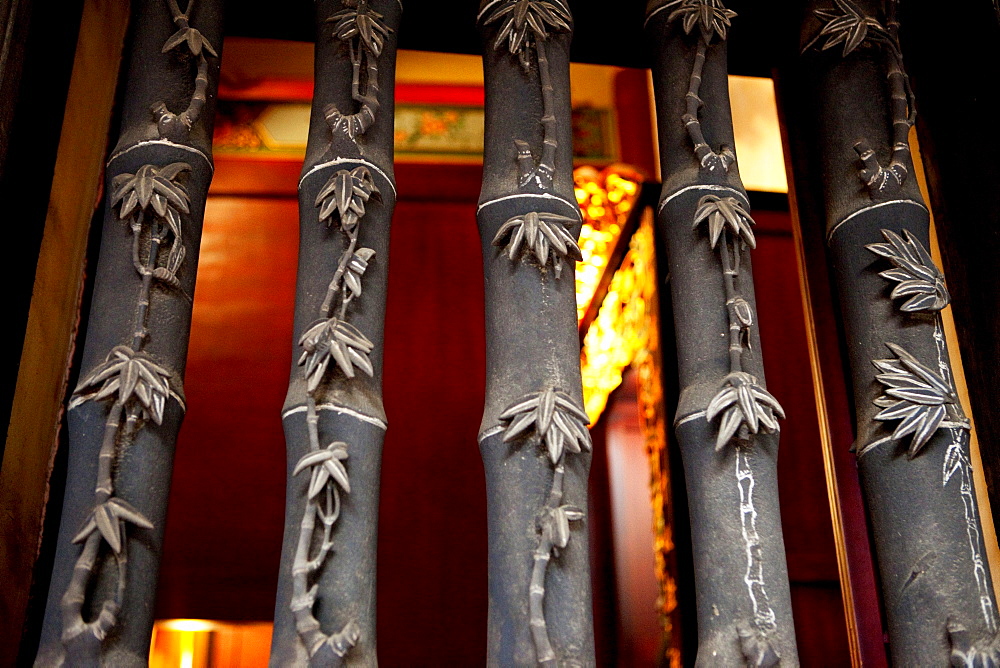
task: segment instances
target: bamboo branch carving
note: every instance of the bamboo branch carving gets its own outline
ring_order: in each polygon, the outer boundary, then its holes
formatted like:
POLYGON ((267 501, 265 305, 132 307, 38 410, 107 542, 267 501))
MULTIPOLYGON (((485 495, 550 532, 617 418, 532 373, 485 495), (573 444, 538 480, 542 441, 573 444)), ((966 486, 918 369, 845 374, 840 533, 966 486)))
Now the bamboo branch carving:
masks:
MULTIPOLYGON (((495 49, 501 49, 506 39, 508 51, 517 57, 525 73, 529 73, 531 67, 530 48, 535 50, 542 96, 542 110, 543 146, 540 159, 537 163, 528 141, 515 140, 520 189, 524 190, 533 185, 544 191, 551 189, 555 168, 555 155, 558 143, 555 137, 555 117, 551 76, 545 45, 550 32, 569 31, 571 19, 567 9, 557 0, 506 0, 483 19, 483 26, 503 21, 493 45, 495 49)), ((525 251, 531 251, 542 268, 548 264, 550 252, 552 264, 556 278, 560 276, 564 261, 578 261, 583 258, 576 239, 566 228, 578 221, 572 218, 556 214, 540 212, 530 212, 522 216, 511 217, 498 230, 492 243, 501 247, 507 238, 506 250, 512 262, 517 258, 523 241, 525 251)))
POLYGON ((950 298, 943 277, 928 253, 929 212, 912 180, 907 134, 916 114, 899 49, 898 0, 813 0, 801 29, 802 57, 782 73, 790 146, 797 164, 796 191, 804 193, 800 210, 804 230, 811 219, 815 238, 826 237, 833 283, 837 286, 854 396, 857 470, 871 528, 891 660, 894 665, 995 665, 989 655, 995 639, 997 614, 967 460, 971 425, 963 413, 948 359, 940 317, 950 298), (805 174, 827 175, 818 180, 805 174))
POLYGON ((174 22, 179 29, 163 44, 162 53, 175 53, 182 59, 194 58, 197 64, 193 94, 188 107, 178 115, 170 111, 164 102, 158 102, 151 108, 160 138, 176 141, 183 141, 187 136, 194 122, 198 119, 206 101, 206 93, 208 85, 208 62, 206 54, 217 57, 217 52, 201 32, 189 25, 189 19, 195 0, 189 0, 186 9, 182 12, 176 0, 167 0, 174 22))
POLYGON ((749 666, 778 666, 781 659, 767 638, 776 628, 776 616, 769 602, 765 587, 761 542, 756 526, 757 514, 753 498, 755 479, 746 451, 752 444, 752 436, 760 432, 775 433, 781 429, 777 419, 785 417, 784 411, 775 398, 763 387, 755 376, 743 371, 743 355, 750 347, 750 330, 754 322, 753 306, 737 292, 735 280, 739 275, 739 257, 746 248, 756 248, 756 241, 752 229, 754 222, 738 198, 706 195, 699 201, 694 218, 695 229, 707 220, 709 244, 720 253, 728 318, 730 371, 720 389, 707 406, 704 417, 710 424, 721 415, 715 446, 717 452, 734 442, 736 450, 736 479, 739 490, 741 532, 746 552, 746 571, 743 579, 753 612, 751 623, 737 623, 741 649, 749 666))
POLYGON ((386 36, 394 31, 383 22, 384 17, 369 6, 369 0, 345 0, 344 9, 329 17, 325 22, 334 24, 334 37, 348 44, 352 67, 352 99, 361 106, 357 112, 346 114, 334 105, 328 105, 325 110, 325 117, 334 135, 344 132, 353 142, 373 125, 379 107, 378 92, 378 59, 384 47, 386 36), (366 75, 362 86, 361 71, 363 63, 366 69, 366 75))
POLYGON ((113 472, 118 452, 129 444, 145 422, 162 423, 166 401, 172 397, 183 407, 182 391, 174 374, 141 350, 150 334, 147 326, 150 295, 155 280, 171 288, 177 285, 176 273, 185 257, 181 244, 181 215, 189 213, 189 196, 180 178, 192 168, 187 163, 173 163, 161 168, 145 164, 136 174, 122 174, 114 178, 110 204, 119 207, 119 218, 128 223, 133 235, 133 265, 143 280, 135 310, 132 340, 129 344, 116 346, 102 363, 87 374, 77 387, 69 404, 70 409, 89 401, 110 401, 99 458, 93 510, 72 542, 84 544, 63 599, 63 642, 69 654, 78 658, 98 656, 101 642, 114 626, 124 593, 127 570, 127 523, 146 530, 154 526, 142 513, 123 500, 114 496, 113 472), (98 567, 102 543, 108 545, 117 564, 118 580, 114 598, 104 601, 98 617, 88 623, 83 617, 88 583, 98 567), (166 261, 161 258, 160 249, 170 240, 166 261), (146 259, 142 261, 140 248, 147 245, 146 259))
POLYGON ((732 137, 732 121, 727 102, 726 43, 735 13, 719 0, 653 0, 647 5, 646 30, 655 49, 654 81, 661 124, 659 142, 664 185, 656 225, 665 248, 671 279, 676 327, 689 333, 678 337, 678 372, 681 389, 674 426, 687 471, 689 509, 695 531, 695 572, 698 591, 699 663, 757 666, 797 665, 788 581, 778 512, 775 456, 784 408, 766 389, 756 327, 757 319, 749 257, 757 242, 747 197, 738 175, 732 137), (675 73, 690 67, 690 79, 678 78, 675 73), (680 120, 674 115, 681 103, 685 110, 680 120))
POLYGON ((548 499, 537 519, 538 544, 532 556, 533 566, 529 590, 529 620, 538 665, 553 668, 558 665, 557 658, 549 639, 544 612, 545 576, 549 561, 568 545, 570 538, 570 523, 582 520, 586 516, 582 508, 563 504, 564 459, 566 452, 579 453, 593 449, 587 427, 589 419, 583 408, 575 403, 569 395, 555 387, 524 396, 507 408, 499 417, 504 427, 504 442, 526 441, 533 434, 539 445, 543 447, 553 468, 553 479, 548 499))
POLYGON ((702 79, 702 73, 708 47, 716 36, 722 41, 726 39, 728 30, 736 13, 726 8, 720 0, 672 0, 655 11, 670 11, 666 22, 680 21, 684 33, 690 35, 697 25, 700 35, 697 44, 688 91, 685 98, 685 112, 681 119, 691 140, 694 152, 702 169, 712 173, 717 172, 726 173, 736 158, 731 146, 723 144, 718 151, 713 150, 704 135, 699 117, 699 111, 705 104, 699 96, 702 79))
POLYGON ((401 2, 394 0, 325 0, 317 3, 317 94, 311 106, 319 126, 312 129, 299 189, 300 237, 293 367, 282 416, 290 467, 281 571, 270 662, 276 665, 338 666, 375 663, 374 552, 378 497, 378 461, 385 422, 380 393, 380 352, 383 324, 388 226, 396 194, 392 178, 392 75, 401 2))
POLYGON ((107 166, 103 234, 79 382, 67 403, 70 458, 63 513, 36 665, 126 663, 148 655, 149 630, 153 620, 148 598, 153 595, 174 440, 186 408, 182 382, 204 196, 211 174, 211 160, 206 138, 211 136, 210 105, 216 50, 204 35, 219 40, 222 17, 219 4, 189 0, 183 12, 175 0, 135 3, 132 20, 136 27, 122 107, 122 128, 107 166), (160 99, 183 99, 191 93, 185 109, 173 114, 160 99), (205 34, 190 25, 194 8, 205 34))
POLYGON ((939 429, 948 429, 951 439, 945 450, 942 468, 942 486, 947 487, 957 472, 972 565, 985 628, 990 637, 973 642, 966 627, 958 620, 950 619, 947 624, 952 665, 1000 666, 1000 639, 991 583, 980 547, 981 533, 972 480, 972 466, 968 455, 970 423, 963 412, 955 389, 947 354, 940 311, 951 302, 943 276, 920 241, 905 228, 902 235, 882 228, 886 242, 866 245, 868 250, 891 261, 893 268, 880 272, 881 277, 896 284, 889 297, 894 300, 903 297, 909 298, 897 307, 903 316, 933 317, 937 372, 923 364, 900 345, 888 342, 884 344, 895 354, 895 359, 872 360, 879 373, 875 378, 884 388, 883 394, 873 401, 881 410, 874 418, 881 421, 899 421, 889 440, 894 442, 912 434, 907 454, 911 460, 921 452, 939 429))
POLYGON ((898 38, 899 23, 896 17, 898 0, 888 0, 885 25, 865 13, 851 0, 834 0, 834 9, 817 9, 814 14, 825 23, 817 35, 803 48, 803 52, 811 48, 824 51, 843 44, 841 56, 845 58, 857 49, 867 46, 883 48, 887 61, 887 82, 889 90, 892 125, 892 144, 889 164, 883 168, 868 140, 862 138, 853 145, 861 163, 858 176, 868 189, 871 197, 877 199, 890 198, 898 194, 908 175, 910 156, 908 134, 915 121, 916 113, 914 98, 904 66, 898 38))
POLYGON ((751 435, 761 431, 772 433, 781 430, 776 418, 784 418, 785 414, 778 401, 762 387, 756 377, 743 371, 742 356, 750 346, 750 330, 754 321, 753 307, 736 291, 735 280, 739 275, 739 258, 744 249, 757 247, 752 228, 753 220, 737 198, 706 195, 699 201, 694 218, 694 228, 707 221, 710 246, 720 252, 729 324, 729 344, 730 372, 723 382, 723 386, 708 405, 705 415, 709 422, 722 415, 715 447, 718 451, 735 438, 740 444, 747 444, 751 435), (733 237, 731 248, 728 235, 733 237))
POLYGON ((491 524, 500 529, 491 542, 490 590, 520 582, 491 615, 491 653, 490 663, 522 662, 533 651, 537 666, 589 664, 593 659, 587 631, 590 622, 588 577, 584 566, 585 544, 568 553, 572 527, 585 520, 585 482, 591 448, 588 417, 579 400, 579 347, 563 344, 575 340, 572 292, 565 289, 582 254, 574 231, 581 220, 569 188, 567 144, 569 113, 568 97, 556 82, 568 83, 567 47, 573 21, 565 0, 485 0, 477 17, 496 56, 487 56, 487 115, 502 114, 500 123, 488 129, 488 136, 487 173, 496 168, 498 179, 486 177, 478 220, 484 245, 487 289, 488 351, 496 373, 489 383, 481 444, 488 480, 502 480, 503 492, 490 491, 497 504, 491 512, 491 524), (516 446, 521 452, 516 474, 496 451, 501 442, 516 446), (507 104, 506 92, 511 85, 531 102, 530 112, 507 104), (546 607, 567 606, 557 626, 546 614, 546 607), (511 293, 531 294, 522 306, 509 303, 511 293), (514 353, 508 344, 521 338, 524 354, 514 353), (540 128, 541 146, 526 141, 540 128), (510 491, 531 493, 530 499, 509 497, 510 491), (554 558, 561 564, 557 577, 549 567, 554 558), (498 380, 516 372, 518 382, 498 380), (539 446, 533 458, 524 449, 529 446, 539 446), (505 554, 500 568, 494 555, 505 554), (567 464, 567 453, 579 454, 567 464), (531 95, 537 85, 541 96, 531 95))
POLYGON ((555 135, 556 120, 550 69, 545 44, 551 33, 566 32, 570 30, 571 16, 561 0, 505 0, 484 18, 481 12, 480 17, 484 26, 499 22, 501 25, 494 43, 494 49, 502 49, 506 40, 509 52, 517 57, 525 73, 529 74, 531 67, 530 51, 534 49, 541 91, 543 111, 540 120, 543 130, 542 149, 537 160, 529 142, 519 139, 515 140, 519 178, 519 185, 523 188, 532 185, 543 191, 551 189, 555 172, 555 157, 558 144, 555 135))
POLYGON ((352 170, 341 169, 331 176, 316 198, 315 204, 319 209, 319 222, 328 226, 339 225, 346 242, 320 310, 320 319, 306 329, 298 342, 303 351, 297 363, 303 368, 307 391, 306 416, 310 451, 300 459, 293 471, 293 477, 308 470, 311 476, 292 570, 294 591, 290 606, 295 618, 296 628, 309 656, 310 666, 340 665, 347 653, 360 639, 360 629, 353 619, 333 635, 325 635, 313 613, 319 587, 310 581, 323 566, 333 547, 333 530, 340 513, 340 493, 350 493, 350 481, 345 463, 348 458, 348 444, 339 440, 321 446, 316 396, 329 371, 336 367, 346 378, 354 378, 358 369, 371 377, 374 372, 369 356, 373 349, 373 343, 346 319, 351 302, 362 295, 362 276, 376 253, 371 248, 357 248, 358 228, 365 214, 365 203, 380 194, 367 168, 360 165, 352 170), (312 549, 316 541, 317 517, 320 521, 319 547, 314 555, 312 549), (335 300, 339 295, 339 310, 331 316, 335 300))

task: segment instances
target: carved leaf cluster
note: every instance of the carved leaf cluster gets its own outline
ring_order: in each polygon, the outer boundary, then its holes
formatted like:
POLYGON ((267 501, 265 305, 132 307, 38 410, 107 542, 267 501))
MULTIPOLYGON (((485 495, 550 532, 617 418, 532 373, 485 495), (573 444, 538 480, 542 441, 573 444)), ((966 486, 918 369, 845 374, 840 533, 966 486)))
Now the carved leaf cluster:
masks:
POLYGON ((184 186, 176 180, 180 174, 191 170, 191 166, 186 163, 177 162, 161 167, 147 164, 142 166, 135 174, 120 174, 112 180, 111 206, 120 205, 119 216, 123 221, 141 210, 149 214, 150 210, 167 222, 175 236, 180 236, 181 226, 179 213, 189 213, 189 197, 184 186))
POLYGON ((373 369, 369 356, 374 347, 373 343, 353 325, 336 317, 318 321, 304 332, 299 341, 304 350, 298 361, 299 366, 304 366, 308 392, 313 392, 322 381, 331 360, 335 363, 348 378, 354 378, 356 367, 372 377, 373 369))
POLYGON ((123 538, 124 524, 129 523, 145 529, 153 529, 153 524, 141 513, 131 505, 119 498, 111 498, 94 508, 82 527, 72 540, 73 543, 82 543, 96 530, 109 545, 115 554, 120 554, 123 546, 123 538))
POLYGON ((777 418, 785 418, 784 411, 776 399, 762 387, 756 377, 744 372, 734 372, 727 375, 722 388, 713 398, 706 409, 706 420, 711 423, 718 415, 722 415, 715 447, 718 452, 735 436, 742 426, 750 433, 755 434, 762 430, 768 433, 773 433, 781 430, 777 418))
POLYGON ((340 170, 333 175, 319 192, 315 201, 315 206, 320 207, 319 220, 330 226, 336 219, 344 230, 353 230, 365 213, 365 205, 373 195, 379 197, 379 192, 368 169, 363 165, 350 170, 340 170), (338 218, 332 217, 335 212, 338 218))
POLYGON ((157 425, 162 423, 166 399, 170 393, 170 372, 157 364, 145 353, 133 351, 130 347, 122 345, 114 347, 104 362, 91 371, 78 385, 69 404, 69 409, 91 400, 97 401, 113 397, 122 405, 134 400, 141 406, 144 417, 152 419, 157 425))
POLYGON ((752 249, 756 247, 755 237, 752 228, 755 223, 739 199, 732 197, 720 197, 713 195, 706 195, 699 200, 694 217, 693 228, 697 228, 702 222, 707 220, 711 248, 715 249, 723 231, 728 229, 735 238, 740 239, 747 246, 752 249))
POLYGON ((548 509, 539 522, 543 540, 548 540, 558 557, 558 550, 563 549, 568 545, 571 535, 570 522, 581 521, 585 516, 584 511, 578 507, 570 505, 563 505, 548 509))
POLYGON ((530 212, 524 215, 512 217, 501 226, 492 241, 494 246, 504 246, 504 240, 508 239, 505 250, 510 260, 515 260, 523 249, 533 253, 539 263, 544 266, 548 263, 550 254, 556 278, 560 277, 564 259, 568 261, 582 261, 582 254, 576 239, 569 233, 567 226, 578 222, 572 218, 556 214, 546 213, 530 212))
POLYGON ((957 404, 958 399, 953 387, 936 373, 922 364, 901 346, 893 343, 886 343, 887 347, 896 355, 895 359, 873 360, 873 364, 881 372, 875 377, 884 387, 883 394, 873 401, 882 409, 874 418, 881 421, 901 420, 891 437, 895 440, 913 434, 907 455, 912 458, 922 449, 945 420, 949 407, 957 404))
POLYGON ((348 458, 347 443, 336 441, 331 443, 325 448, 308 453, 300 459, 293 471, 292 475, 296 476, 308 467, 312 469, 311 479, 307 497, 311 500, 315 499, 325 488, 329 481, 333 479, 345 492, 350 493, 350 484, 346 468, 342 462, 348 458))
POLYGON ((166 53, 184 44, 186 44, 191 54, 197 57, 201 55, 203 50, 213 56, 217 57, 217 52, 203 35, 196 29, 188 26, 184 26, 174 33, 165 43, 162 49, 162 53, 166 53))
POLYGON ((889 32, 876 20, 868 16, 852 0, 834 0, 835 9, 818 9, 814 11, 818 18, 825 22, 816 39, 826 38, 819 49, 826 50, 843 43, 843 57, 847 56, 867 39, 890 41, 889 32))
POLYGON ((904 238, 892 231, 884 229, 880 231, 888 243, 867 244, 866 248, 876 254, 886 258, 893 264, 895 268, 880 272, 881 277, 897 283, 891 293, 891 299, 909 297, 899 308, 904 312, 938 311, 946 307, 951 301, 943 276, 934 263, 930 255, 917 238, 907 230, 903 230, 904 238))
POLYGON ((550 32, 568 32, 571 28, 571 15, 561 0, 506 0, 483 20, 483 25, 503 21, 494 43, 494 49, 500 49, 506 39, 509 52, 517 56, 523 68, 529 69, 528 48, 534 40, 546 40, 550 32))
POLYGON ((679 19, 685 33, 690 34, 697 25, 700 29, 701 35, 706 44, 710 44, 714 36, 718 35, 720 40, 725 40, 733 18, 737 15, 734 11, 727 9, 720 0, 672 0, 663 6, 663 11, 672 10, 667 19, 668 23, 679 19))
POLYGON ((150 214, 165 222, 173 237, 165 267, 156 267, 153 276, 172 285, 177 285, 176 273, 184 259, 185 251, 182 241, 182 227, 181 214, 190 213, 190 198, 184 186, 178 180, 180 175, 191 170, 190 164, 178 162, 161 167, 147 164, 143 166, 134 174, 120 174, 112 180, 111 206, 119 206, 119 216, 121 220, 131 219, 133 234, 138 233, 144 216, 150 214))
POLYGON ((564 450, 576 453, 591 450, 592 446, 589 432, 586 427, 589 423, 589 419, 585 411, 575 403, 569 395, 557 389, 551 388, 543 391, 528 394, 507 408, 498 418, 505 426, 503 442, 509 442, 524 436, 533 428, 540 441, 544 444, 552 463, 556 464, 563 455, 564 450))
POLYGON ((384 16, 370 8, 366 0, 344 0, 345 8, 329 17, 325 21, 334 23, 334 37, 345 42, 357 36, 364 49, 377 58, 382 52, 387 35, 395 31, 384 24, 384 16))

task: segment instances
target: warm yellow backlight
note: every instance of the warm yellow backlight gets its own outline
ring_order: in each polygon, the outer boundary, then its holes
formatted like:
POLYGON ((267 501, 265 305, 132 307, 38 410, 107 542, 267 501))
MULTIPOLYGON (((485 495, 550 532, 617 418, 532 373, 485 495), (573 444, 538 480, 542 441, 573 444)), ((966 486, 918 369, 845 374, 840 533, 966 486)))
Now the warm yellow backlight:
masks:
POLYGON ((614 166, 601 172, 589 166, 574 170, 575 195, 585 218, 579 239, 583 260, 577 264, 576 285, 578 320, 582 320, 606 271, 614 272, 596 318, 589 326, 584 342, 581 358, 585 407, 592 423, 596 423, 611 392, 622 382, 622 373, 648 345, 656 292, 652 226, 648 212, 642 224, 630 241, 628 251, 620 266, 609 266, 612 254, 639 193, 642 177, 624 167, 614 166))
POLYGON ((578 321, 582 319, 593 297, 620 235, 623 226, 635 202, 639 191, 640 177, 625 168, 614 166, 603 171, 590 167, 581 167, 574 170, 575 195, 584 217, 579 242, 583 258, 576 266, 576 288, 578 321))
POLYGON ((175 631, 200 632, 207 632, 215 629, 216 623, 208 620, 190 619, 174 619, 170 620, 163 620, 157 623, 157 627, 162 630, 175 631))
POLYGON ((169 619, 157 621, 154 626, 149 659, 149 668, 209 668, 213 666, 237 666, 241 668, 267 668, 272 628, 271 622, 233 622, 197 619, 169 619))
POLYGON ((730 75, 729 85, 735 143, 738 159, 740 176, 747 190, 784 193, 788 191, 773 80, 768 78, 738 76, 730 75))

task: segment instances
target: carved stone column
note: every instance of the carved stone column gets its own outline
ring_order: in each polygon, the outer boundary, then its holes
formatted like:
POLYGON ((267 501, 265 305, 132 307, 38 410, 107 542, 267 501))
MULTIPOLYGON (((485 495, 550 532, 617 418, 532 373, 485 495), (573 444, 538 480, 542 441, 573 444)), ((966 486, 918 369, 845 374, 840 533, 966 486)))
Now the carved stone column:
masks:
POLYGON ((88 321, 81 380, 69 404, 69 474, 37 665, 91 665, 140 666, 148 661, 153 604, 175 439, 185 408, 182 386, 205 196, 212 174, 211 147, 213 109, 222 37, 221 1, 191 0, 182 9, 175 0, 143 0, 134 4, 134 32, 119 140, 107 164, 105 216, 93 301, 88 321))
POLYGON ((899 46, 895 1, 815 0, 805 3, 799 46, 802 56, 781 76, 781 98, 789 124, 795 193, 802 225, 823 227, 843 317, 843 329, 850 362, 856 423, 858 468, 873 532, 893 664, 998 666, 997 610, 980 528, 969 458, 969 425, 957 398, 940 316, 950 299, 942 276, 929 255, 929 217, 913 174, 908 137, 916 113, 899 46))
POLYGON ((288 455, 286 518, 271 657, 273 666, 376 665, 375 573, 380 464, 386 420, 381 397, 382 350, 390 222, 395 200, 393 168, 393 99, 396 39, 402 7, 398 0, 322 0, 317 3, 316 81, 306 158, 299 185, 300 242, 291 380, 282 414, 288 455))
POLYGON ((656 221, 669 266, 681 392, 674 424, 683 459, 690 512, 695 567, 699 641, 698 662, 704 665, 798 665, 779 511, 776 461, 779 421, 785 415, 776 399, 765 390, 749 254, 756 245, 747 197, 738 175, 728 94, 726 40, 734 14, 717 0, 652 0, 647 9, 646 29, 654 51, 654 77, 663 185, 656 221))
POLYGON ((585 508, 591 445, 582 398, 573 264, 581 255, 576 241, 581 219, 573 191, 568 61, 572 20, 564 0, 487 0, 481 4, 478 21, 484 42, 486 121, 484 176, 478 215, 484 258, 487 340, 487 398, 479 440, 487 478, 489 534, 489 602, 488 663, 492 665, 594 665, 594 656, 585 508))

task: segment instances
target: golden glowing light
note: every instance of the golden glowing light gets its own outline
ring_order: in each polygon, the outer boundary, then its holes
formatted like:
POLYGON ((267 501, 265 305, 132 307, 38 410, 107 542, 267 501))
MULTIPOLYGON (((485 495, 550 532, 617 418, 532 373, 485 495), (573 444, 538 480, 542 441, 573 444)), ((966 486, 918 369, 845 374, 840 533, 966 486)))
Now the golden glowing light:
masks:
POLYGON ((613 166, 603 171, 588 166, 574 169, 575 195, 584 217, 579 243, 583 257, 582 261, 577 263, 576 274, 576 288, 578 321, 582 319, 598 287, 605 268, 619 238, 624 224, 638 197, 641 178, 626 168, 613 166))
POLYGON ((195 619, 170 619, 157 621, 154 626, 150 649, 149 668, 208 668, 212 666, 239 666, 243 668, 267 668, 272 628, 271 622, 231 622, 195 619))
POLYGON ((614 272, 595 319, 588 326, 581 353, 581 366, 585 407, 593 425, 605 408, 610 394, 621 384, 623 371, 630 366, 636 371, 638 410, 650 468, 650 500, 653 512, 654 551, 659 589, 658 609, 663 637, 663 665, 680 668, 681 662, 678 629, 676 569, 672 531, 672 502, 667 454, 667 420, 664 413, 653 215, 651 210, 646 210, 638 228, 630 239, 627 252, 619 267, 608 266, 629 212, 637 203, 640 180, 610 170, 600 173, 592 169, 580 168, 574 172, 577 199, 585 218, 581 241, 584 258, 577 268, 577 294, 578 318, 582 320, 606 270, 614 272))
POLYGON ((629 243, 629 249, 620 267, 616 270, 597 315, 585 335, 581 358, 585 408, 592 423, 596 423, 604 409, 609 395, 621 383, 623 370, 631 364, 640 352, 648 349, 651 336, 655 337, 655 332, 651 332, 651 311, 655 306, 656 293, 655 276, 655 258, 651 212, 647 212, 642 222, 629 243))
POLYGON ((160 630, 174 631, 203 632, 211 631, 216 627, 216 623, 208 620, 192 619, 174 619, 170 620, 164 620, 156 624, 160 630))

